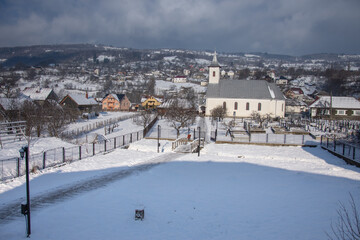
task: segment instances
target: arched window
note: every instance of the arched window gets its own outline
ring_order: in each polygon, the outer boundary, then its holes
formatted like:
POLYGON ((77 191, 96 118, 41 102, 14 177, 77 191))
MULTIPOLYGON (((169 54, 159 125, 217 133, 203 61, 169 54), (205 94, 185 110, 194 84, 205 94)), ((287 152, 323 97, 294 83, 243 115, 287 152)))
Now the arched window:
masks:
POLYGON ((234 104, 234 110, 237 110, 238 108, 238 103, 236 101, 234 104))
POLYGON ((246 104, 246 110, 249 110, 250 108, 250 103, 248 101, 246 104))
POLYGON ((216 75, 216 72, 214 70, 213 72, 213 77, 217 76, 216 75))
POLYGON ((261 111, 261 103, 258 103, 258 111, 261 111))
POLYGON ((226 109, 226 102, 223 102, 223 109, 226 109))

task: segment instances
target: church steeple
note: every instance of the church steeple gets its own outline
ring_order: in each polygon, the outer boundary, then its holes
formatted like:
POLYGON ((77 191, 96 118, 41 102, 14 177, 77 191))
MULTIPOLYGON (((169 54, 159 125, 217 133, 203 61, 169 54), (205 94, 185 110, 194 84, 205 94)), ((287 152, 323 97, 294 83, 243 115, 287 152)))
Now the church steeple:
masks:
POLYGON ((210 65, 209 67, 208 65, 209 71, 209 84, 218 84, 220 79, 220 69, 221 67, 217 60, 217 54, 215 50, 214 54, 213 59, 210 65))

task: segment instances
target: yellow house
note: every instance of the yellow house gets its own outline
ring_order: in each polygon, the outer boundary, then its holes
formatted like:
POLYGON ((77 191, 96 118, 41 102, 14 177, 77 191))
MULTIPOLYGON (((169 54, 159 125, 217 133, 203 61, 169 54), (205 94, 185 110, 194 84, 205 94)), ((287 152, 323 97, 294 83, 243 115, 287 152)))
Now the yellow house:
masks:
POLYGON ((161 98, 157 98, 153 96, 144 96, 146 97, 142 97, 141 102, 142 107, 147 110, 148 109, 155 109, 162 103, 162 99, 161 98))

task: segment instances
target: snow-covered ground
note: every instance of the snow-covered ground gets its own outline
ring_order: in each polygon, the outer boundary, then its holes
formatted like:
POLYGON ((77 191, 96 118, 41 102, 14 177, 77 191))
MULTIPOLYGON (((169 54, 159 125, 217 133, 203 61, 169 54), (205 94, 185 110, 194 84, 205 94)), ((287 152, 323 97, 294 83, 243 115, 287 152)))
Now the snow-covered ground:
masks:
MULTIPOLYGON (((32 212, 32 239, 209 239, 327 239, 325 232, 331 232, 330 224, 336 220, 339 201, 347 204, 350 192, 359 203, 360 189, 360 169, 347 165, 341 160, 319 148, 250 146, 246 145, 208 144, 201 152, 200 157, 196 154, 175 154, 170 152, 170 144, 165 141, 160 141, 165 152, 157 153, 157 141, 144 139, 130 145, 129 149, 118 149, 110 153, 93 157, 59 167, 42 171, 31 175, 31 197, 36 200, 55 192, 60 192, 75 185, 84 185, 92 180, 117 172, 130 171, 129 175, 90 190, 35 207, 32 212), (145 209, 145 221, 134 221, 134 209, 145 209), (143 166, 161 159, 167 162, 142 170, 136 170, 136 166, 143 166)), ((25 198, 25 178, 21 177, 12 181, 0 184, 0 210, 10 204, 25 198)), ((22 239, 26 237, 24 218, 18 212, 13 220, 0 220, 0 239, 22 239)))

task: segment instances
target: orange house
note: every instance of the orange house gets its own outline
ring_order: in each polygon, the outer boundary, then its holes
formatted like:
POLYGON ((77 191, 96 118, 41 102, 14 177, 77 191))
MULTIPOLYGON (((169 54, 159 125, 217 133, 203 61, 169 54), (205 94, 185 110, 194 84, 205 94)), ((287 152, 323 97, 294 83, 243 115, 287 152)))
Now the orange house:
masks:
POLYGON ((102 110, 105 111, 129 111, 130 107, 131 107, 131 103, 125 94, 108 94, 102 101, 102 110))

